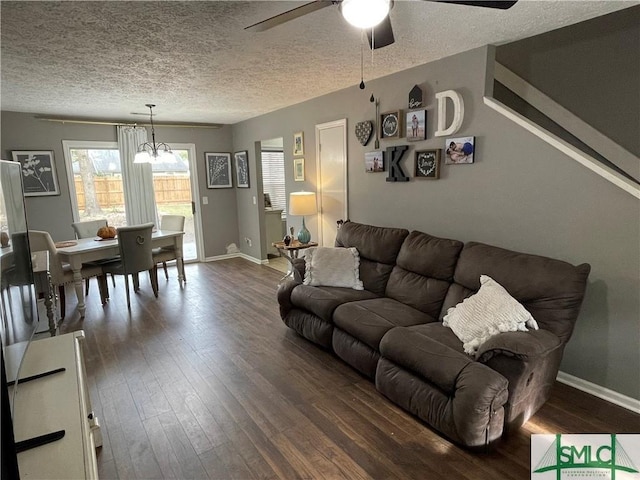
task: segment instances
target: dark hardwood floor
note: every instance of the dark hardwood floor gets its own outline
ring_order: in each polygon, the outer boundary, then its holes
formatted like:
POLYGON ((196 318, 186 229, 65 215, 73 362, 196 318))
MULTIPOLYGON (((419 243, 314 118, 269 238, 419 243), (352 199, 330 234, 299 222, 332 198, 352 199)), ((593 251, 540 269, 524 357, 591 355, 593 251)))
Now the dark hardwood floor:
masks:
POLYGON ((147 277, 141 278, 141 292, 132 296, 131 312, 127 311, 123 279, 111 291, 111 300, 104 308, 94 287, 87 300, 86 320, 80 321, 74 307, 74 292, 68 293, 67 317, 60 327, 62 333, 83 329, 86 335, 85 359, 94 409, 102 426, 104 445, 97 451, 101 479, 204 478, 227 479, 280 478, 333 479, 530 479, 530 433, 637 432, 640 416, 561 384, 556 385, 551 399, 527 425, 489 454, 470 453, 454 445, 378 394, 373 384, 334 356, 296 335, 280 321, 274 292, 282 273, 238 258, 211 263, 186 265, 188 282, 181 290, 173 267, 167 282, 161 274, 159 299, 154 298, 147 277))

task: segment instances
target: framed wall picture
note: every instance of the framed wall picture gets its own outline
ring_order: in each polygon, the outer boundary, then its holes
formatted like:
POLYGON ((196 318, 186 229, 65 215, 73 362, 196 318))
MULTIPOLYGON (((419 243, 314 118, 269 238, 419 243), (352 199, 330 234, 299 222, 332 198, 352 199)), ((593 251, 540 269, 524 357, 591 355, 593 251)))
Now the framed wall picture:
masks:
POLYGON ((367 173, 384 172, 384 152, 380 150, 379 151, 365 152, 365 170, 367 173))
POLYGON ((211 189, 222 188, 232 188, 231 157, 231 153, 205 153, 205 159, 207 178, 207 188, 211 189))
POLYGON ((406 137, 407 141, 417 141, 426 139, 426 110, 423 109, 419 110, 406 111, 406 120, 405 124, 406 128, 406 137))
POLYGON ((294 158, 293 162, 294 168, 294 181, 303 181, 305 180, 304 169, 304 158, 294 158))
POLYGON ((469 164, 474 163, 475 143, 475 137, 460 137, 458 138, 450 138, 446 139, 445 144, 446 153, 445 160, 445 164, 469 164))
POLYGON ((236 179, 238 188, 249 188, 249 174, 248 155, 248 151, 242 151, 234 153, 236 172, 236 179))
POLYGON ((303 131, 294 133, 294 138, 293 155, 295 156, 299 156, 304 155, 304 146, 303 131))
POLYGON ((400 110, 391 112, 387 112, 380 115, 380 136, 382 139, 391 138, 400 138, 402 130, 402 111, 400 110))
POLYGON ((48 196, 60 194, 54 160, 53 151, 12 151, 13 161, 19 162, 22 168, 22 176, 25 196, 48 196))
POLYGON ((441 149, 436 149, 432 150, 415 151, 415 178, 438 179, 440 174, 440 165, 441 149))

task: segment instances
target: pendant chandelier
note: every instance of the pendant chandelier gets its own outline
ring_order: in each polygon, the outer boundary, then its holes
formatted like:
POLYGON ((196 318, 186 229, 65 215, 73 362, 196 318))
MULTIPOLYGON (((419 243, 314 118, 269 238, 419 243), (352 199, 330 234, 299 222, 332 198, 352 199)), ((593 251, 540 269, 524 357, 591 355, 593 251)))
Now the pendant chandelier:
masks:
POLYGON ((155 134, 153 120, 153 114, 152 109, 157 105, 151 104, 145 104, 150 110, 150 118, 152 139, 152 143, 146 142, 138 146, 137 152, 134 159, 134 163, 176 162, 176 158, 171 149, 166 143, 156 143, 155 138, 155 134))

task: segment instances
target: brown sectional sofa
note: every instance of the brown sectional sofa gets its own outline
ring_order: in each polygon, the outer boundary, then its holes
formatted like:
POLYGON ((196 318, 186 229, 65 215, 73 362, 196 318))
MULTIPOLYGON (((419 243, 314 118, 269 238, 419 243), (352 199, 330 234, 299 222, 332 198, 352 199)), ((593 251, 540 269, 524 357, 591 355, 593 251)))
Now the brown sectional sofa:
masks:
MULTIPOLYGON (((277 289, 281 315, 285 324, 304 337, 334 352, 337 356, 374 381, 378 390, 395 403, 414 414, 456 443, 472 448, 489 445, 511 429, 517 428, 527 421, 547 399, 558 370, 564 347, 571 335, 583 297, 590 268, 588 264, 574 266, 559 260, 516 252, 475 242, 464 244, 459 241, 434 237, 425 233, 346 222, 338 231, 336 247, 356 247, 360 256, 360 276, 365 290, 305 285, 290 277, 277 289), (479 275, 488 275, 500 284, 531 313, 540 326, 539 330, 500 333, 482 344, 475 358, 464 353, 462 341, 441 321, 449 309, 479 290, 479 275)), ((298 259, 295 267, 304 275, 304 259, 298 259)))

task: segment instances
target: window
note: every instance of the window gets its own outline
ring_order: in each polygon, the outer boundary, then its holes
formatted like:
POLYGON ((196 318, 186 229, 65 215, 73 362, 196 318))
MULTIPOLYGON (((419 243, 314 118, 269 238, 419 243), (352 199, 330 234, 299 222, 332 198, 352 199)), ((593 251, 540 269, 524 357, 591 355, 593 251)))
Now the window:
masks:
POLYGON ((117 227, 126 225, 125 205, 123 184, 118 146, 116 142, 63 141, 66 164, 75 221, 85 221, 106 218, 109 224, 117 227))
POLYGON ((262 158, 263 187, 264 193, 268 193, 271 199, 273 209, 283 209, 283 218, 286 218, 286 197, 285 182, 284 155, 283 151, 262 150, 261 154, 262 158))

